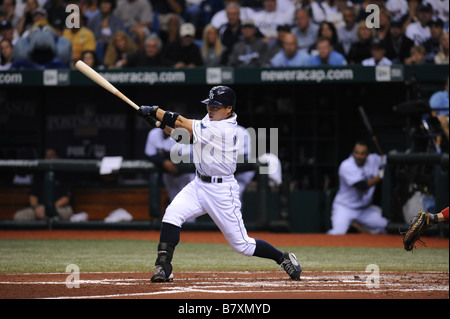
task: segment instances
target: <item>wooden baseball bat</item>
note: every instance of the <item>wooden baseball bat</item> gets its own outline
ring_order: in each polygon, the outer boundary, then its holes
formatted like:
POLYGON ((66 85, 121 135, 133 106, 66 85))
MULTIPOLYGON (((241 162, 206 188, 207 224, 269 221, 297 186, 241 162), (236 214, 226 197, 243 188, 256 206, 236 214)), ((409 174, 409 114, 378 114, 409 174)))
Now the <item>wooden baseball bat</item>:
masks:
POLYGON ((374 143, 377 149, 379 154, 382 155, 384 154, 380 145, 375 134, 374 133, 372 127, 368 118, 363 107, 361 106, 360 105, 359 110, 360 114, 362 118, 364 124, 366 128, 371 136, 374 143))
MULTIPOLYGON (((115 95, 134 108, 134 109, 139 110, 139 106, 132 101, 97 72, 85 63, 80 60, 76 62, 75 67, 77 69, 89 78, 102 87, 107 90, 111 93, 115 95)), ((159 127, 161 123, 160 121, 156 121, 156 126, 159 127)))

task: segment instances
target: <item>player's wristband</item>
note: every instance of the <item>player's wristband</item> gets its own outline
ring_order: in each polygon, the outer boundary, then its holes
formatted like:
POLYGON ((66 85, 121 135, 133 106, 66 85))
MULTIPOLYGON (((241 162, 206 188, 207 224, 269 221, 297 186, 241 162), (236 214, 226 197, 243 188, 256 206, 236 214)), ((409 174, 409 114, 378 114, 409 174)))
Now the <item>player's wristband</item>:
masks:
POLYGON ((168 126, 172 128, 175 128, 175 124, 177 119, 180 114, 179 113, 166 111, 161 122, 163 124, 168 126))

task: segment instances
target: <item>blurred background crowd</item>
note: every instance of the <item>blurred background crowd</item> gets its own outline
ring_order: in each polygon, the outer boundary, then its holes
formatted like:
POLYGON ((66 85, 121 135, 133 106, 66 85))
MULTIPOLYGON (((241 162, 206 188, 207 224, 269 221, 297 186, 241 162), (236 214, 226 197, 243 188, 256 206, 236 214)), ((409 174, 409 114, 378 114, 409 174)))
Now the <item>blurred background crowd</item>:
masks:
POLYGON ((21 69, 71 68, 80 58, 93 67, 109 69, 129 67, 136 67, 259 66, 265 67, 339 65, 439 64, 449 64, 449 0, 221 0, 0 0, 0 70, 21 69), (377 10, 373 11, 373 4, 377 5, 377 10))

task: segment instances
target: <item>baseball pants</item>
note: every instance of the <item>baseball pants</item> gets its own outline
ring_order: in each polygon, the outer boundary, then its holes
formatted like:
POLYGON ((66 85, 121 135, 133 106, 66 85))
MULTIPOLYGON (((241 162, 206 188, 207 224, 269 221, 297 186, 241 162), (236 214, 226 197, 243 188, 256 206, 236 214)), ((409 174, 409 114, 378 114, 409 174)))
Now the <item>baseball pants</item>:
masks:
POLYGON ((386 219, 382 216, 382 212, 380 207, 373 205, 360 209, 350 208, 340 203, 333 202, 331 219, 332 225, 332 229, 328 231, 328 234, 337 235, 346 234, 350 226, 351 222, 355 221, 370 229, 373 233, 383 233, 388 223, 386 219))
POLYGON ((234 176, 222 177, 224 183, 211 183, 203 182, 197 177, 182 189, 167 208, 164 216, 162 222, 171 224, 180 227, 188 220, 207 214, 211 217, 231 246, 236 251, 247 256, 253 256, 256 246, 256 240, 248 236, 247 231, 244 225, 241 212, 241 203, 239 197, 239 186, 234 176))

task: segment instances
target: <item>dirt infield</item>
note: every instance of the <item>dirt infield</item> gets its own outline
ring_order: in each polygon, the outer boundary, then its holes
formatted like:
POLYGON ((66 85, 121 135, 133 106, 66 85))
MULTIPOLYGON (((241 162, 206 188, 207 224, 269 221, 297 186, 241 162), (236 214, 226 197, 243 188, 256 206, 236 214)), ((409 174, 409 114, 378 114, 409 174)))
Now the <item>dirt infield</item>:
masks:
MULTIPOLYGON (((449 272, 380 272, 379 281, 372 280, 369 272, 319 271, 304 271, 300 281, 293 281, 287 278, 285 272, 279 271, 247 272, 176 272, 174 282, 161 284, 149 283, 150 273, 135 272, 81 273, 78 283, 79 287, 69 288, 66 283, 68 273, 14 274, 0 274, 0 298, 13 299, 45 298, 58 299, 108 299, 112 298, 125 299, 303 299, 373 299, 377 298, 388 299, 449 299, 449 272)), ((373 235, 351 234, 343 236, 331 236, 320 234, 292 234, 250 233, 251 236, 263 238, 278 246, 354 246, 377 247, 402 247, 401 237, 393 235, 373 235)), ((152 231, 65 231, 54 230, 52 231, 0 231, 0 239, 9 238, 100 238, 104 239, 119 238, 158 240, 160 233, 152 231)), ((223 236, 216 232, 183 232, 181 240, 187 242, 204 242, 225 243, 223 236)), ((449 239, 434 238, 426 238, 427 246, 433 248, 449 248, 449 239)))
POLYGON ((378 287, 368 279, 368 273, 362 272, 336 272, 304 271, 301 281, 293 281, 287 278, 285 273, 281 271, 266 271, 264 272, 222 272, 218 273, 202 272, 181 272, 175 273, 175 280, 170 283, 150 283, 149 279, 150 273, 135 272, 131 273, 122 272, 116 273, 82 273, 78 282, 79 287, 67 288, 66 283, 67 274, 54 273, 50 274, 8 274, 0 275, 0 297, 12 299, 35 298, 68 299, 199 299, 341 299, 357 298, 362 299, 419 299, 449 299, 448 285, 449 281, 448 273, 432 272, 411 273, 397 272, 381 273, 378 287))

